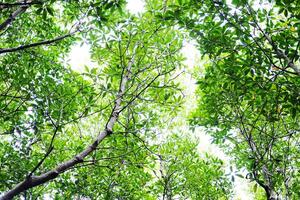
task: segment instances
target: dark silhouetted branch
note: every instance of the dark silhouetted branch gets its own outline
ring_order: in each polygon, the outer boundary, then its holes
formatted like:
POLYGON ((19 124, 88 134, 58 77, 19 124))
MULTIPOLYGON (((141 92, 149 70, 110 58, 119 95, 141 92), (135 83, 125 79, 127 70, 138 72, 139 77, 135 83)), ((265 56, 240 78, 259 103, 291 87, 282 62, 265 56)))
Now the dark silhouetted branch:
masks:
POLYGON ((47 40, 39 42, 23 45, 17 47, 7 48, 0 49, 0 54, 6 53, 19 51, 43 45, 47 45, 60 41, 73 35, 74 34, 76 33, 74 32, 70 33, 69 33, 65 35, 61 36, 58 37, 50 40, 47 40))

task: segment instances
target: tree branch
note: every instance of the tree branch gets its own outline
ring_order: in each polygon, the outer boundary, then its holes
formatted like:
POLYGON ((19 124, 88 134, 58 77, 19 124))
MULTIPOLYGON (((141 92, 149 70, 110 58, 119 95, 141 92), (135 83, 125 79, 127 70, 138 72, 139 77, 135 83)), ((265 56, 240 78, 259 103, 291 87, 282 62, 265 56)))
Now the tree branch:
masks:
MULTIPOLYGON (((0 24, 0 31, 4 29, 8 26, 14 21, 17 16, 25 12, 30 6, 30 3, 33 1, 29 1, 25 4, 20 6, 20 8, 19 8, 10 15, 4 22, 0 24)), ((2 7, 0 3, 0 8, 2 7)), ((6 3, 1 3, 4 4, 6 3)))
POLYGON ((134 61, 134 55, 133 58, 129 61, 128 66, 124 69, 120 83, 119 89, 115 103, 114 107, 106 125, 104 131, 100 132, 93 142, 81 152, 76 155, 71 159, 64 162, 60 164, 55 168, 38 176, 32 176, 26 179, 18 184, 13 188, 5 193, 4 195, 0 197, 0 200, 7 200, 11 199, 22 192, 26 191, 28 189, 45 183, 56 178, 59 175, 64 172, 71 169, 76 165, 83 162, 86 157, 96 150, 98 145, 108 136, 112 133, 113 128, 117 120, 120 113, 121 105, 123 97, 125 93, 126 85, 129 79, 129 74, 134 61))
POLYGON ((0 9, 7 8, 9 8, 17 6, 27 6, 32 5, 43 4, 43 2, 41 1, 30 1, 32 2, 28 1, 25 1, 23 2, 7 3, 3 2, 5 3, 0 3, 0 9))
POLYGON ((56 38, 49 40, 42 41, 34 43, 23 45, 16 47, 0 49, 0 54, 12 52, 24 50, 29 48, 36 47, 42 45, 46 45, 54 43, 60 41, 73 35, 78 31, 74 31, 74 32, 69 33, 62 36, 60 36, 56 38))
MULTIPOLYGON (((272 39, 267 32, 264 31, 258 23, 254 16, 257 16, 254 14, 256 14, 254 10, 252 9, 248 3, 246 4, 249 12, 252 16, 254 20, 254 22, 256 26, 266 39, 272 47, 274 51, 274 53, 278 56, 279 60, 281 58, 283 58, 286 63, 287 63, 287 67, 286 68, 290 67, 291 68, 295 71, 296 74, 300 76, 300 70, 299 66, 296 66, 292 59, 291 59, 281 50, 278 47, 272 39)), ((297 46, 298 48, 298 45, 297 46)), ((297 52, 297 49, 296 50, 297 52)))

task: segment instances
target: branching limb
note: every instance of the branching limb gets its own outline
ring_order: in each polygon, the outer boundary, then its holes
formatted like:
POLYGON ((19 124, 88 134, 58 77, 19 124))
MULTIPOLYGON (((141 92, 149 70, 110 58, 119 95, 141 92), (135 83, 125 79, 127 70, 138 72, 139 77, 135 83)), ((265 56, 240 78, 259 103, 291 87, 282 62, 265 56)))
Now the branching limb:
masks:
MULTIPOLYGON (((12 23, 16 18, 18 16, 25 12, 30 6, 32 1, 27 1, 27 3, 23 5, 19 6, 21 7, 19 8, 10 15, 5 21, 0 24, 0 31, 4 30, 4 29, 12 23)), ((0 8, 2 7, 0 3, 0 8)), ((4 4, 6 3, 1 3, 4 4)))
MULTIPOLYGON (((278 58, 283 58, 286 63, 287 63, 287 67, 285 68, 292 68, 295 72, 296 74, 300 76, 300 67, 295 65, 295 64, 293 61, 293 59, 291 59, 281 50, 280 50, 276 44, 272 39, 267 32, 264 31, 258 23, 255 17, 253 17, 254 21, 254 22, 256 26, 266 39, 272 47, 274 51, 278 58)), ((249 12, 252 16, 255 16, 256 13, 255 12, 250 6, 247 2, 247 7, 249 12)), ((298 40, 298 44, 297 47, 298 49, 299 42, 298 40)), ((296 50, 297 52, 297 49, 296 50)))
POLYGON ((104 130, 100 132, 93 142, 81 152, 73 157, 73 158, 64 162, 60 164, 55 168, 38 176, 32 176, 26 179, 18 184, 13 188, 5 193, 4 195, 0 197, 0 200, 6 200, 11 199, 17 195, 25 191, 30 188, 43 184, 58 177, 60 174, 73 168, 78 164, 83 162, 86 157, 96 150, 98 146, 105 138, 111 134, 114 126, 117 121, 118 117, 120 113, 122 100, 125 93, 126 85, 129 78, 129 74, 134 61, 132 58, 122 75, 119 89, 113 110, 111 115, 106 125, 104 130))

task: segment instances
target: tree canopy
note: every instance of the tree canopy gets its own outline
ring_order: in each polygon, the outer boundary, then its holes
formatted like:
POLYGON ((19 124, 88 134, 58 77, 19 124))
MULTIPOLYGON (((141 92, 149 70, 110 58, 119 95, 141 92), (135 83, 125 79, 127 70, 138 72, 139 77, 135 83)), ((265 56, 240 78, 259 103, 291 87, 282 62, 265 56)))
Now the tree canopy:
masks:
POLYGON ((0 0, 0 7, 0 156, 0 199, 154 199, 170 200, 175 199, 238 199, 235 194, 236 179, 246 181, 252 196, 256 199, 300 199, 300 181, 300 135, 300 64, 299 60, 300 32, 300 5, 298 1, 284 0, 247 1, 243 0, 145 0, 145 10, 136 15, 127 10, 125 0, 80 0, 76 1, 62 0, 0 0), (84 66, 82 71, 75 70, 69 61, 69 52, 81 44, 89 45, 91 59, 96 66, 84 66), (196 66, 188 67, 182 49, 187 41, 193 41, 200 53, 196 66), (226 159, 212 152, 200 151, 201 135, 210 134, 211 142, 226 154, 226 159), (184 78, 189 72, 196 85, 196 91, 184 78))

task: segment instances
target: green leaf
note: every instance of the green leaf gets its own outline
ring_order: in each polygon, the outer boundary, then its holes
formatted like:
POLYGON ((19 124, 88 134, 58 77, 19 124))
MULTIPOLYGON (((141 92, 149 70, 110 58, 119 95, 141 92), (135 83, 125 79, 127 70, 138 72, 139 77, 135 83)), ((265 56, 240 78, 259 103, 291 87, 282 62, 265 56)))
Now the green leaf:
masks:
POLYGON ((257 183, 255 183, 253 189, 253 190, 256 194, 257 190, 257 183))

